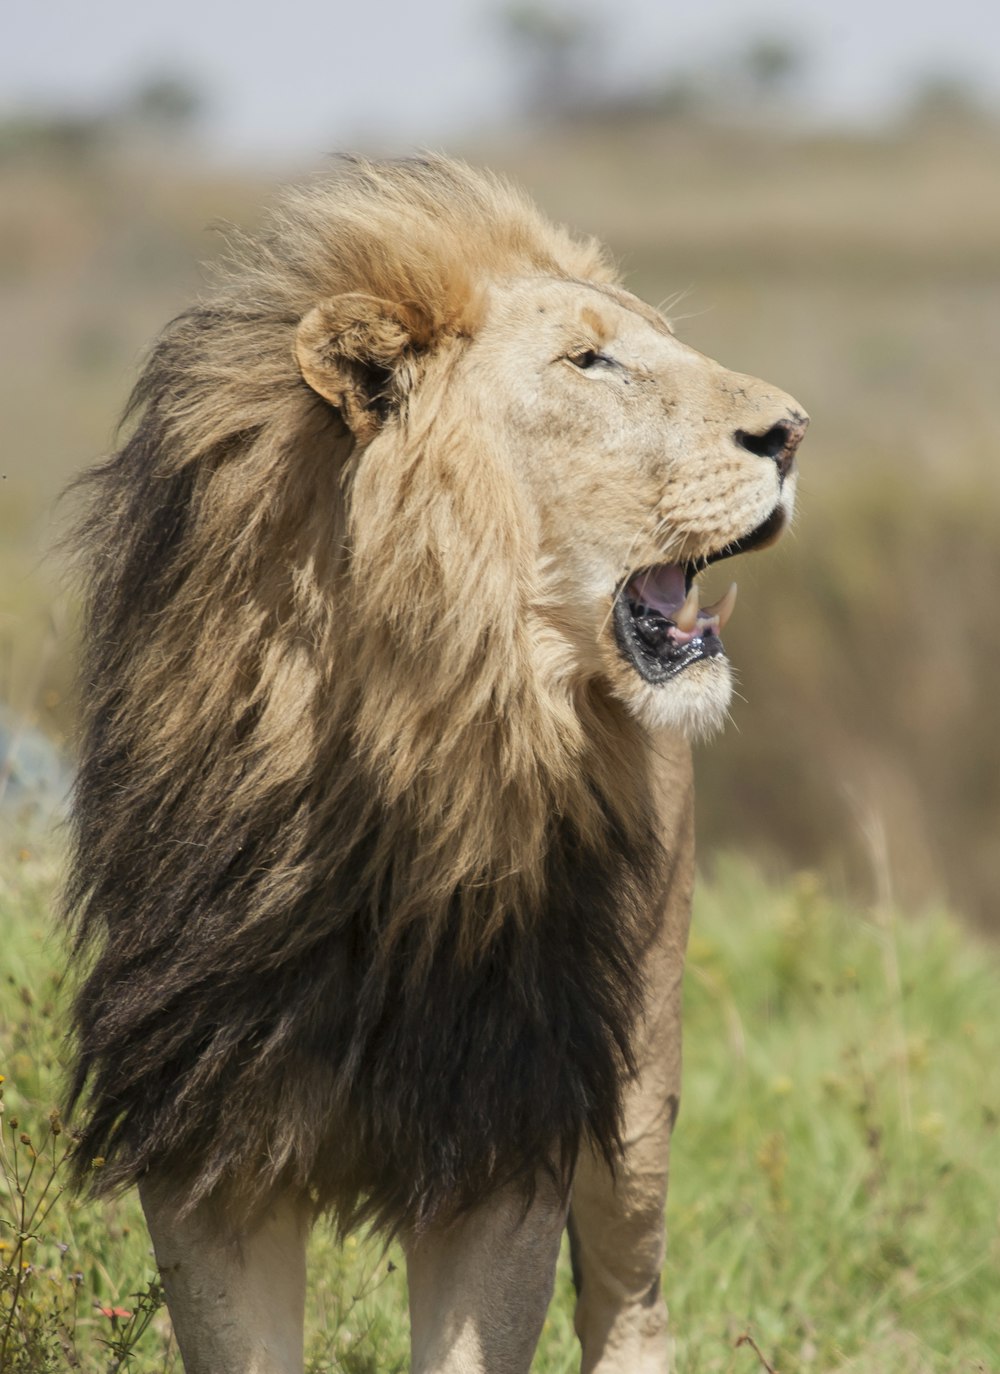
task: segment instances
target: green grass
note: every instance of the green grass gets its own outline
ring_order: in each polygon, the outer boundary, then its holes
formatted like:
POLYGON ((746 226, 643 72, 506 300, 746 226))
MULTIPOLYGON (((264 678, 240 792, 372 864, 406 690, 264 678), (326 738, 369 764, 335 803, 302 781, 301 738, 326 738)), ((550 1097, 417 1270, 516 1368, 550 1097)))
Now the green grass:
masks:
MULTIPOLYGON (((909 919, 858 910, 830 898, 809 874, 776 888, 743 863, 723 863, 700 889, 687 978, 685 1098, 674 1149, 667 1286, 679 1374, 762 1370, 762 1359, 738 1337, 748 1332, 780 1374, 845 1369, 883 1374, 1000 1369, 1000 1019, 995 1015, 998 957, 942 913, 909 919)), ((6 1076, 3 1136, 9 1164, 17 1150, 23 1174, 33 1147, 41 1154, 29 1193, 45 1178, 53 1145, 47 1115, 58 1100, 61 1053, 59 945, 48 928, 59 850, 6 836, 0 849, 0 1071, 6 1076)), ((96 1306, 135 1308, 135 1297, 156 1279, 147 1236, 134 1198, 99 1209, 62 1196, 21 1253, 29 1266, 18 1301, 36 1345, 6 1360, 11 1372, 70 1368, 67 1348, 91 1374, 119 1367, 106 1342, 124 1335, 96 1306)), ((309 1319, 310 1370, 357 1374, 406 1368, 405 1284, 399 1254, 353 1238, 341 1251, 323 1229, 313 1241, 309 1319)), ((539 1374, 558 1374, 578 1367, 565 1256, 535 1367, 539 1374)), ((161 1310, 135 1344, 128 1368, 140 1371, 180 1369, 161 1310)), ((14 1231, 4 1225, 0 1266, 7 1264, 6 1287, 0 1283, 0 1333, 9 1307, 14 1231)), ((10 1220, 13 1206, 0 1187, 0 1217, 10 1220)))

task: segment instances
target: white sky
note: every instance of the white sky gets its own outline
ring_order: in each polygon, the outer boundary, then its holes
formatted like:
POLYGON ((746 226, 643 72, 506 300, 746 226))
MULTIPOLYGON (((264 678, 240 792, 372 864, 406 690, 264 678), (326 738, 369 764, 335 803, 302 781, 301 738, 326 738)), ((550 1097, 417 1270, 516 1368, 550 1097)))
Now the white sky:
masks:
MULTIPOLYGON (((206 132, 216 150, 245 157, 314 157, 364 136, 404 143, 462 138, 469 131, 510 120, 518 105, 517 71, 495 19, 501 0, 185 0, 0 0, 0 112, 9 113, 27 108, 98 109, 151 73, 167 70, 189 76, 212 97, 206 132)), ((603 60, 623 84, 736 53, 751 35, 778 35, 799 42, 810 57, 808 95, 813 114, 825 118, 859 120, 890 112, 912 79, 928 72, 966 75, 987 99, 1000 106, 1000 4, 995 0, 603 0, 553 0, 571 12, 593 14, 608 35, 603 60)))

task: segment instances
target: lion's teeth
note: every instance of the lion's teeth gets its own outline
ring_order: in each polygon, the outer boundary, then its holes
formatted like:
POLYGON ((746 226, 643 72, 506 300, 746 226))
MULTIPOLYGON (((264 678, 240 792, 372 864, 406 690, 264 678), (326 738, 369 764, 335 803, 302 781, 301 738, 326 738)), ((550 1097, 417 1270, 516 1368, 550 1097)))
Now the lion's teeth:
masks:
POLYGON ((718 620, 720 630, 724 628, 731 616, 736 603, 737 595, 737 585, 734 581, 730 586, 726 593, 715 603, 702 609, 702 617, 716 616, 718 620))
POLYGON ((693 631, 697 624, 699 609, 699 592, 697 584, 693 584, 683 604, 673 617, 674 623, 678 629, 686 633, 693 631))

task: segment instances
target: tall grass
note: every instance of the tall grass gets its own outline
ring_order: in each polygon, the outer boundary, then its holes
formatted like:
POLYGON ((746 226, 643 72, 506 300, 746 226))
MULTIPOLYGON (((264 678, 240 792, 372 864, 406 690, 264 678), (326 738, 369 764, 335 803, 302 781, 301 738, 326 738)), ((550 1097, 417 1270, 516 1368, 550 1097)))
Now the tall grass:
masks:
MULTIPOLYGON (((940 911, 901 922, 887 905, 868 911, 832 899, 811 873, 775 887, 744 862, 723 861, 699 890, 687 981, 685 1091, 674 1148, 665 1290, 671 1307, 678 1374, 751 1373, 768 1365, 784 1374, 847 1369, 873 1374, 991 1373, 1000 1367, 1000 1095, 996 957, 940 911)), ((5 1075, 0 1213, 0 1332, 8 1325, 4 1372, 180 1370, 141 1214, 134 1196, 96 1208, 61 1193, 60 1063, 64 1055, 62 951, 49 923, 59 852, 57 842, 4 834, 0 850, 0 1071, 5 1075)), ((310 1374, 378 1374, 407 1367, 405 1287, 400 1255, 355 1236, 340 1250, 322 1227, 312 1243, 308 1328, 310 1374)), ((569 1270, 564 1258, 535 1366, 539 1374, 562 1374, 577 1367, 569 1270)))

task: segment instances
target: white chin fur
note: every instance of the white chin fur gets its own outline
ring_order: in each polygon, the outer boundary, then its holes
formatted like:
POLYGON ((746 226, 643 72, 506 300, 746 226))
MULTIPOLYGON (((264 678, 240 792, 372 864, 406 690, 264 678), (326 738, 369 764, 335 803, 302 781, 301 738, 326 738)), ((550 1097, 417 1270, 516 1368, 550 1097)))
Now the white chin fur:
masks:
POLYGON ((680 732, 691 741, 703 740, 719 732, 727 719, 733 688, 731 667, 727 659, 721 657, 692 665, 671 681, 657 686, 646 684, 637 676, 634 690, 629 694, 628 706, 633 715, 650 730, 670 728, 680 732))

